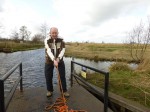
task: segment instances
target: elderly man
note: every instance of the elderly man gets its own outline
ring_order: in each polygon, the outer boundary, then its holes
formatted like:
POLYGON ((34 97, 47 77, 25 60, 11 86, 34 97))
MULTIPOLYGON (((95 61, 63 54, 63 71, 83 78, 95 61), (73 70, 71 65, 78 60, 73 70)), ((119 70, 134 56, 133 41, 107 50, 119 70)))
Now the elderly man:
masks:
POLYGON ((49 38, 46 38, 44 42, 45 46, 46 61, 45 66, 45 75, 47 88, 48 92, 47 93, 47 97, 48 97, 52 96, 53 88, 53 84, 52 80, 53 76, 53 71, 54 67, 57 67, 59 71, 62 85, 63 90, 64 94, 64 96, 68 97, 69 95, 69 93, 67 93, 66 81, 65 72, 65 65, 63 59, 63 58, 65 51, 65 43, 62 38, 59 37, 58 34, 59 33, 57 28, 56 27, 52 27, 50 30, 50 34, 49 38))

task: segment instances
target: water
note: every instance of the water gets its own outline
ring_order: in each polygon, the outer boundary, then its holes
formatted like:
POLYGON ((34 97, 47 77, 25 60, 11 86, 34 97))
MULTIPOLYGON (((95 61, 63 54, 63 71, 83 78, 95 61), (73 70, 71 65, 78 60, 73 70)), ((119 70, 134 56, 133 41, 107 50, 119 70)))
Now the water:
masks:
MULTIPOLYGON (((44 71, 45 59, 45 53, 44 49, 37 49, 39 50, 35 50, 16 52, 7 54, 5 53, 0 53, 0 77, 2 76, 15 65, 19 62, 21 61, 23 66, 23 87, 25 88, 40 87, 44 87, 46 86, 45 79, 44 71)), ((108 62, 110 61, 102 62, 97 62, 81 59, 75 59, 75 61, 86 65, 91 67, 96 68, 100 70, 107 71, 109 70, 109 66, 115 62, 108 62)), ((8 90, 7 88, 11 88, 17 78, 18 75, 19 77, 19 67, 11 76, 10 78, 5 81, 5 87, 6 87, 5 91, 9 91, 8 90)), ((70 80, 70 72, 71 58, 67 57, 64 58, 64 59, 66 70, 66 77, 68 88, 70 84, 69 78, 70 80)), ((57 76, 55 72, 54 73, 54 77, 53 79, 54 85, 57 84, 57 76)), ((130 65, 133 69, 137 67, 138 66, 134 64, 130 64, 130 65)), ((78 72, 81 68, 80 66, 79 66, 75 66, 78 72)))

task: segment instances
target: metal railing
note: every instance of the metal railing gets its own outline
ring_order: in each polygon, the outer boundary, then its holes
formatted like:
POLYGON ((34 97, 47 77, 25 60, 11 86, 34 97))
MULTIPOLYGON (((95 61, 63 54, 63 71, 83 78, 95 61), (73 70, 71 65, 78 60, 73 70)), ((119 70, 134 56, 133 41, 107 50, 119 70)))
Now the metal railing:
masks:
POLYGON ((21 62, 16 65, 10 70, 1 78, 0 79, 0 112, 6 112, 8 106, 13 96, 19 82, 20 82, 20 91, 23 91, 22 80, 22 62, 21 62), (19 66, 20 70, 20 75, 13 86, 13 89, 12 87, 11 91, 7 97, 5 99, 4 86, 4 81, 15 71, 19 66))
POLYGON ((84 65, 80 63, 78 63, 73 60, 71 62, 71 88, 73 85, 73 77, 74 77, 79 80, 91 89, 91 90, 96 92, 99 93, 99 91, 84 80, 76 74, 74 72, 74 64, 76 64, 82 67, 84 67, 99 73, 103 74, 105 76, 104 85, 104 112, 107 112, 108 108, 108 93, 109 79, 109 72, 105 72, 91 67, 84 65))

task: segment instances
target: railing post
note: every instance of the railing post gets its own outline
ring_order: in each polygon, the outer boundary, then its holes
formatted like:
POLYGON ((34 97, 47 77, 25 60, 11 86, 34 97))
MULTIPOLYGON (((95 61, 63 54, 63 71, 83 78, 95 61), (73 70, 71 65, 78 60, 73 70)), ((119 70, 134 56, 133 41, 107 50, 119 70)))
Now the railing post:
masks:
POLYGON ((74 67, 74 63, 72 61, 74 61, 74 58, 72 58, 71 64, 71 85, 70 85, 72 88, 73 84, 73 75, 74 67))
POLYGON ((5 112, 5 106, 4 93, 4 81, 2 80, 0 80, 0 112, 5 112))
POLYGON ((20 90, 22 93, 23 89, 23 83, 22 70, 22 62, 20 65, 20 78, 21 76, 20 85, 20 90))
POLYGON ((104 112, 107 112, 108 108, 108 92, 109 78, 109 73, 106 73, 105 76, 105 82, 104 95, 104 112))

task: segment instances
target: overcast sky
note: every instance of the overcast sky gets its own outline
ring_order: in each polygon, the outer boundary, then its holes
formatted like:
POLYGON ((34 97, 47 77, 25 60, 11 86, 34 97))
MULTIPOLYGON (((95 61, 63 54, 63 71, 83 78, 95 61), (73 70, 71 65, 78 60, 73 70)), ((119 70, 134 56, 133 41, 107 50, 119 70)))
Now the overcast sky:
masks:
POLYGON ((0 26, 3 26, 3 30, 1 27, 0 35, 4 37, 8 37, 14 29, 19 31, 19 28, 24 25, 32 32, 32 36, 33 35, 39 32, 40 25, 45 23, 49 25, 49 28, 53 26, 58 27, 59 31, 59 35, 63 37, 65 41, 77 41, 81 42, 83 41, 96 42, 100 42, 104 41, 106 43, 122 43, 127 36, 127 32, 132 31, 133 27, 139 24, 141 20, 146 21, 148 16, 150 16, 150 0, 0 0, 0 26))

